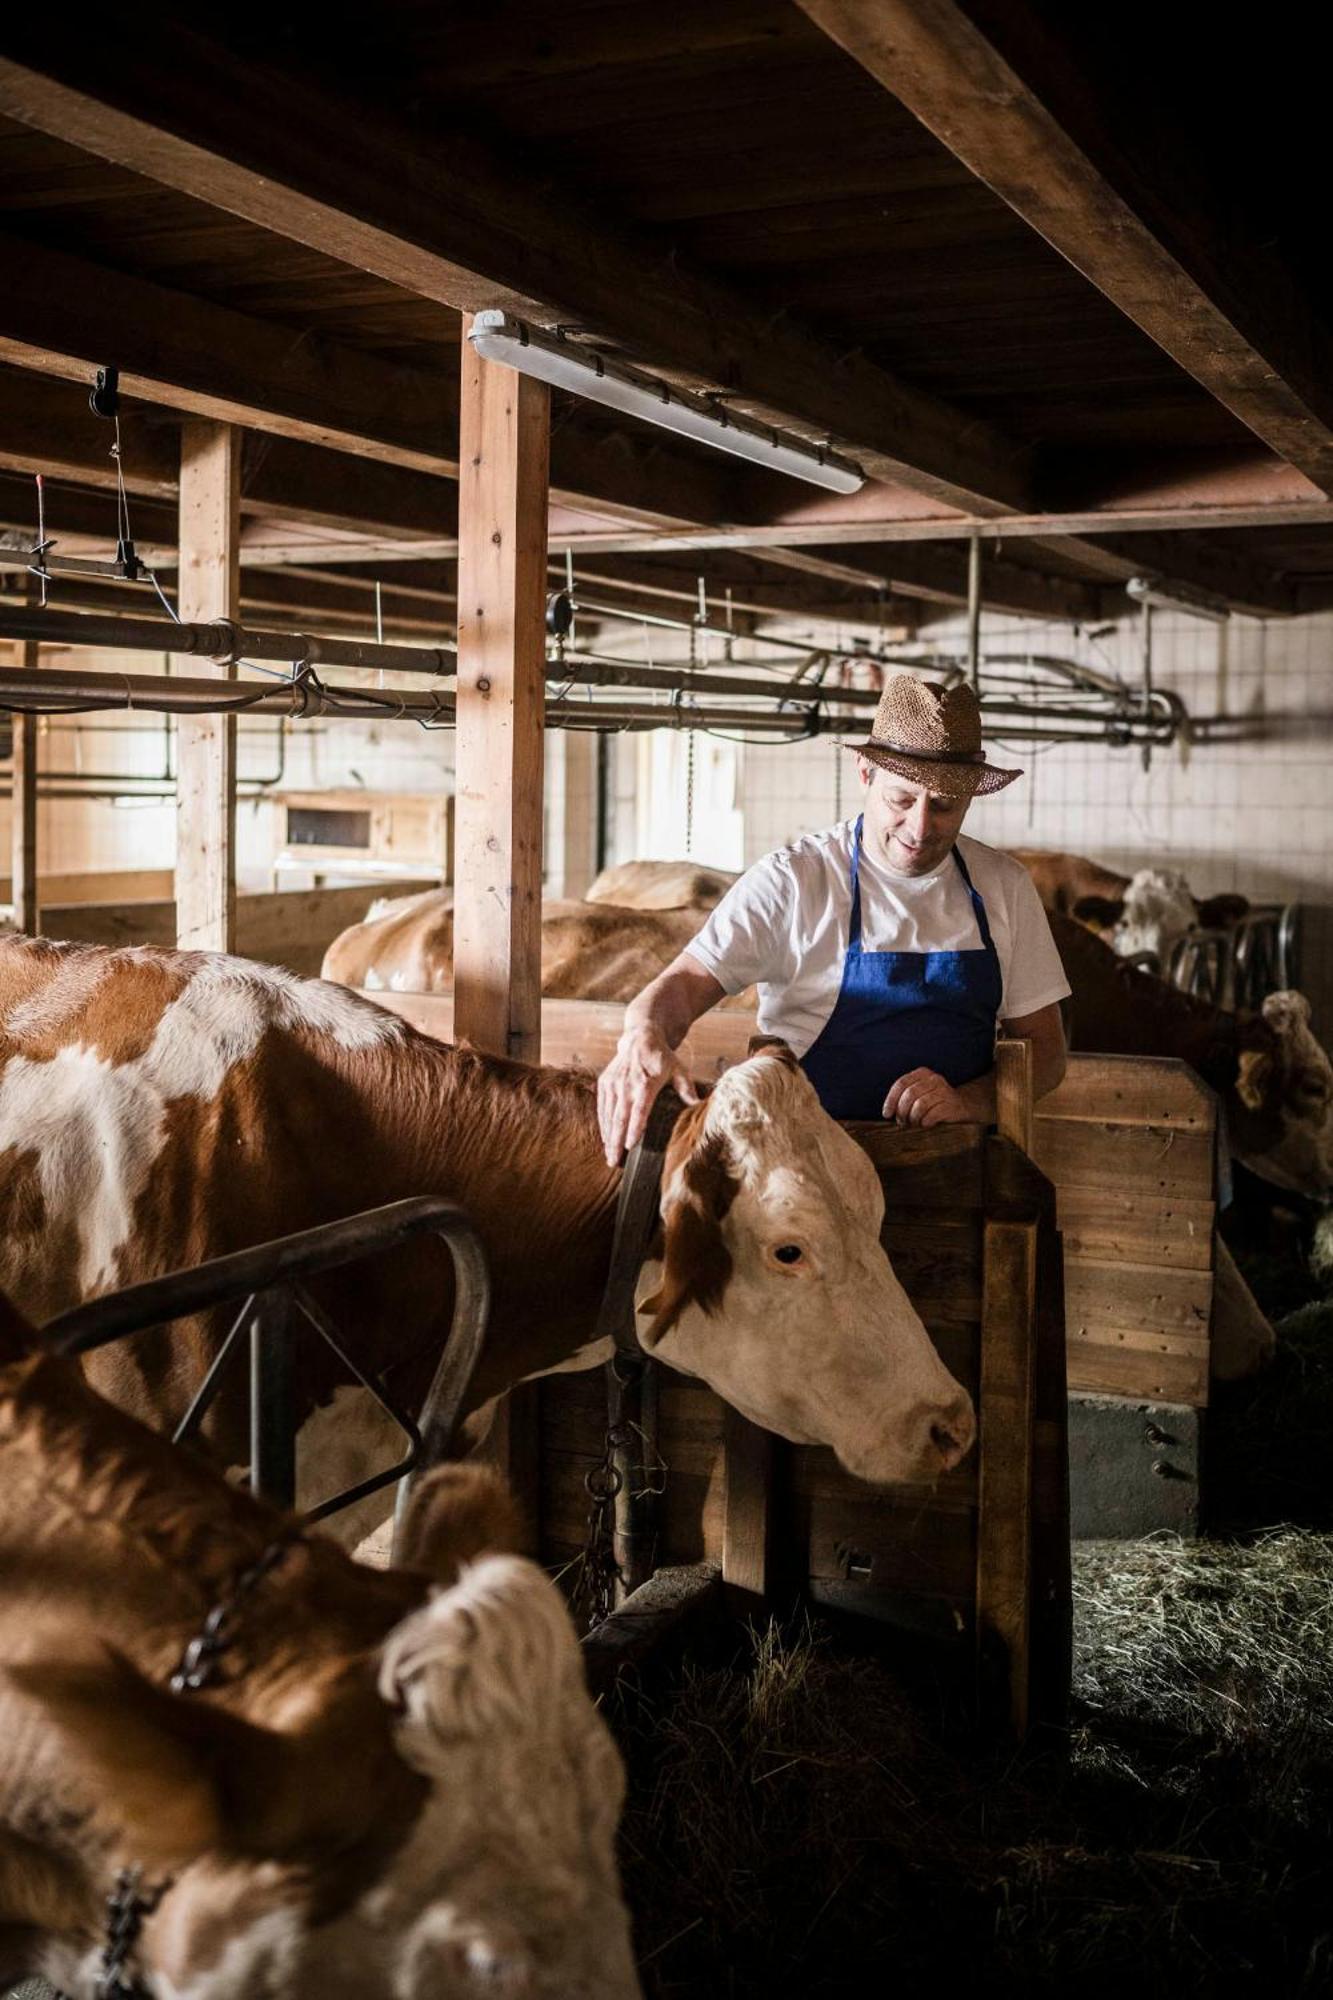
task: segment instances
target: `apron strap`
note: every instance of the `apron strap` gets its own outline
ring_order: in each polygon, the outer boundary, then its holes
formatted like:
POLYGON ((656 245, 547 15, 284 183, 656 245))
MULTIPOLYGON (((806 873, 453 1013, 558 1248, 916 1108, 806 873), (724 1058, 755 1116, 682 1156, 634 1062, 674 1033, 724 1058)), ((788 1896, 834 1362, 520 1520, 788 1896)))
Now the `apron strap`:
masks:
POLYGON ((858 815, 855 826, 850 876, 851 902, 848 942, 848 951, 858 951, 861 946, 862 922, 859 878, 862 847, 863 815, 858 815))
POLYGON ((992 946, 991 934, 984 902, 973 884, 960 850, 956 844, 952 851, 969 894, 973 910, 978 926, 983 949, 990 950, 992 946))

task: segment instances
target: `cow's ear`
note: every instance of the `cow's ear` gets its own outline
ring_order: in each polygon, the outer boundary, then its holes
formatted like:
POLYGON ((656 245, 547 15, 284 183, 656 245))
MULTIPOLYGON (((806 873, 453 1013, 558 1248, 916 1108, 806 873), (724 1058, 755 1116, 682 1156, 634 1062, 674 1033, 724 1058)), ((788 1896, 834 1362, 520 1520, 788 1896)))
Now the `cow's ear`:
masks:
POLYGON ((416 1808, 419 1787, 392 1752, 387 1732, 373 1729, 383 1710, 368 1675, 349 1677, 303 1734, 269 1731, 194 1695, 177 1695, 149 1680, 110 1648, 79 1656, 72 1643, 53 1647, 51 1655, 3 1668, 4 1679, 40 1708, 76 1772, 96 1818, 126 1855, 150 1871, 174 1872, 206 1853, 241 1859, 299 1858, 320 1843, 349 1845, 364 1835, 369 1817, 388 1826, 416 1808))
POLYGON ((670 1190, 663 1215, 662 1280, 656 1296, 638 1309, 655 1313, 651 1323, 640 1335, 645 1348, 653 1348, 673 1326, 688 1305, 695 1304, 712 1313, 720 1303, 733 1268, 721 1227, 741 1184, 732 1170, 725 1139, 704 1133, 705 1103, 686 1111, 676 1125, 665 1164, 664 1183, 670 1190))
POLYGON ((485 1554, 517 1551, 523 1543, 520 1510, 511 1491, 497 1473, 486 1466, 450 1463, 438 1466, 425 1476, 412 1497, 404 1524, 401 1549, 394 1557, 398 1565, 423 1572, 439 1585, 454 1583, 463 1565, 485 1554))
POLYGON ((790 1067, 799 1068, 799 1061, 789 1044, 779 1037, 757 1034, 750 1038, 747 1047, 747 1059, 763 1055, 775 1057, 786 1062, 790 1067))
POLYGON ((1273 1068, 1272 1056, 1266 1050, 1249 1048, 1241 1051, 1236 1084, 1237 1096, 1247 1109, 1257 1111, 1264 1106, 1266 1091, 1271 1081, 1273 1068))

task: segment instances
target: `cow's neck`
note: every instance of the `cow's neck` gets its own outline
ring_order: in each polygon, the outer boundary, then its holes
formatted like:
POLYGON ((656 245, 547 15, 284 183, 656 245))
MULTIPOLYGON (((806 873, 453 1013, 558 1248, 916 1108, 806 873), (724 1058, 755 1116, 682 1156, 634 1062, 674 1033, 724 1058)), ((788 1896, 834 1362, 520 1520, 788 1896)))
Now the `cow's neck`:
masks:
POLYGON ((491 1329, 468 1403, 473 1408, 514 1383, 566 1361, 590 1341, 609 1264, 619 1174, 606 1165, 597 1125, 595 1082, 585 1075, 535 1067, 425 1042, 413 1040, 409 1077, 401 1047, 384 1054, 382 1101, 387 1130, 417 1193, 444 1193, 461 1202, 484 1242, 491 1267, 493 1294, 491 1329))

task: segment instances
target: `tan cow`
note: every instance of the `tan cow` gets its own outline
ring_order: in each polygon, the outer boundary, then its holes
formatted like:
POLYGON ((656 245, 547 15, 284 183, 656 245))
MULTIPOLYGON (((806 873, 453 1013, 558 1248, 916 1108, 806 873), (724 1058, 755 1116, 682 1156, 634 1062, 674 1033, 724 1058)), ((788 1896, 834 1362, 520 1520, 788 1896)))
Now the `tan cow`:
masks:
MULTIPOLYGON (((708 911, 703 906, 643 909, 575 901, 544 902, 541 921, 541 993, 544 998, 627 1003, 674 960, 700 929, 708 911)), ((454 912, 452 890, 443 889, 375 902, 363 923, 349 927, 328 947, 321 976, 364 991, 447 993, 453 990, 454 912)), ((750 1012, 755 1006, 753 988, 722 1003, 728 1010, 750 1012)))
POLYGON ((446 1467, 424 1481, 409 1522, 413 1572, 367 1571, 320 1535, 295 1546, 238 1606, 215 1686, 174 1694, 169 1681, 208 1612, 288 1529, 289 1521, 102 1401, 67 1363, 33 1353, 23 1322, 0 1300, 0 1985, 39 1971, 76 2000, 96 1993, 107 1896, 120 1867, 136 1866, 159 1899, 134 1947, 126 1978, 175 2000, 422 2000, 508 1992, 553 2000, 632 2000, 639 1992, 613 1851, 624 1776, 608 1731, 586 1695, 577 1641, 555 1588, 534 1564, 502 1551, 514 1527, 509 1496, 476 1468, 446 1467))
MULTIPOLYGON (((433 1193, 456 1198, 474 1220, 495 1280, 490 1330, 472 1386, 474 1408, 529 1375, 603 1358, 591 1342, 609 1259, 619 1174, 605 1166, 592 1077, 511 1063, 439 1044, 343 988, 233 959, 146 949, 114 951, 14 938, 0 944, 0 1280, 35 1322, 105 1290, 400 1197, 433 1193)), ((665 1161, 659 1299, 643 1309, 640 1338, 668 1364, 703 1378, 783 1436, 830 1445, 853 1473, 882 1482, 929 1479, 964 1456, 974 1437, 971 1401, 943 1366, 878 1243, 883 1197, 868 1157, 824 1111, 787 1052, 768 1049, 731 1070, 702 1108, 681 1118, 665 1161)), ((453 1309, 448 1255, 423 1243, 318 1287, 352 1354, 408 1408, 420 1405, 453 1309)), ((165 1429, 217 1349, 223 1329, 211 1320, 89 1356, 87 1370, 108 1395, 165 1429)), ((321 1413, 335 1402, 336 1365, 319 1342, 300 1348, 302 1410, 321 1413)), ((215 1407, 210 1434, 225 1463, 245 1462, 244 1410, 230 1400, 215 1407)), ((335 1451, 352 1433, 338 1408, 310 1419, 330 1483, 346 1484, 335 1451)), ((341 1389, 338 1402, 362 1408, 363 1392, 341 1389)))
POLYGON ((631 861, 607 867, 597 876, 585 894, 588 901, 612 904, 626 909, 659 910, 690 908, 705 911, 713 909, 739 877, 737 873, 686 860, 678 861, 631 861))

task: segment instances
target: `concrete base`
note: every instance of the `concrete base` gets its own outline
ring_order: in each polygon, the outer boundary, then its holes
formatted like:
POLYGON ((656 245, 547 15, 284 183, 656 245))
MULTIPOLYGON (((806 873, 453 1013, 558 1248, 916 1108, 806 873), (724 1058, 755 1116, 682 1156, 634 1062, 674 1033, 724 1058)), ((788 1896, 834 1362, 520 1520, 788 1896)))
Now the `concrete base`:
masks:
POLYGON ((1073 1540, 1135 1539, 1164 1528, 1192 1538, 1199 1532, 1200 1455, 1203 1411, 1186 1406, 1077 1395, 1069 1398, 1071 1533, 1073 1540))

